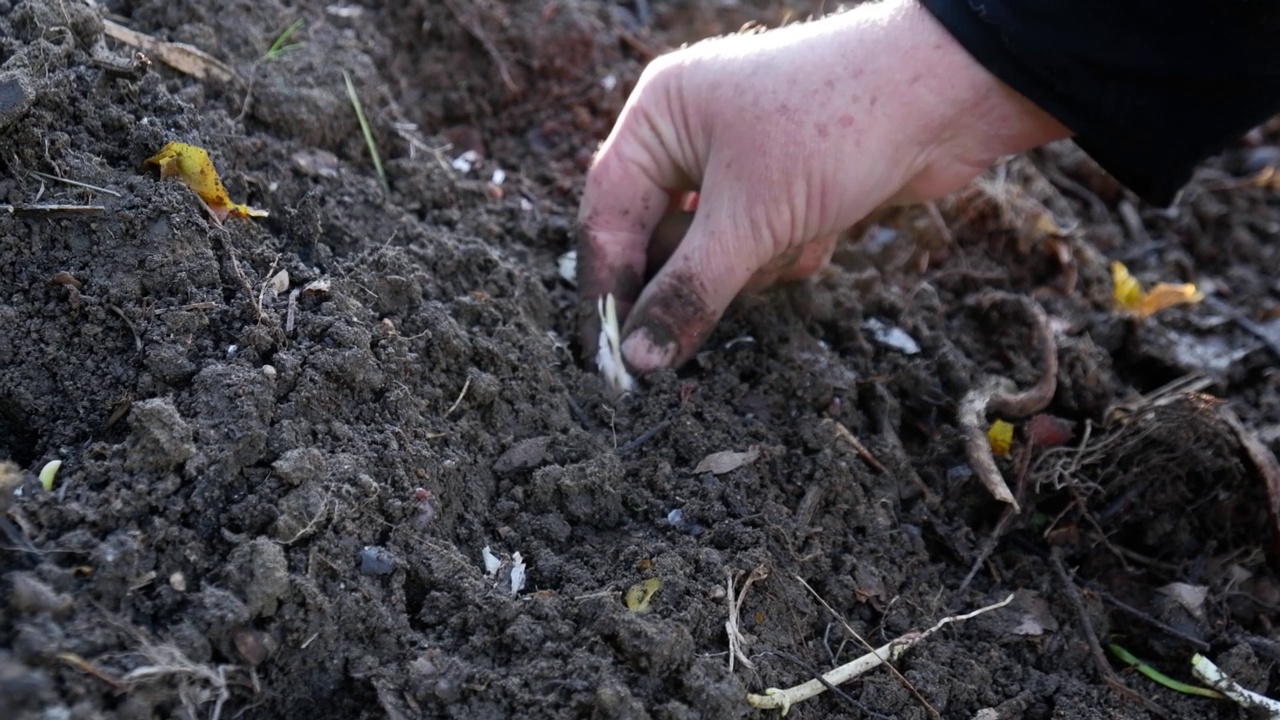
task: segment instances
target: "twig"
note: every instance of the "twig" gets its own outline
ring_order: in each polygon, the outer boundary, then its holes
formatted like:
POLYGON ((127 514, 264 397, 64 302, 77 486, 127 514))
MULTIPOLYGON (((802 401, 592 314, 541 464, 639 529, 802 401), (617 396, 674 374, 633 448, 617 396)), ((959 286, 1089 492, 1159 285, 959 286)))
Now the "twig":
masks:
POLYGON ((0 212, 9 214, 44 213, 80 213, 87 214, 104 212, 108 209, 104 206, 86 205, 56 204, 34 204, 26 205, 0 204, 0 212))
POLYGON ((457 410, 469 389, 471 382, 471 377, 469 374, 459 394, 453 403, 443 416, 446 418, 457 410))
POLYGON ((122 197, 121 193, 107 188, 96 186, 86 183, 56 176, 37 171, 30 170, 29 173, 42 179, 58 182, 94 191, 111 195, 118 198, 122 197))
POLYGON ((638 449, 651 440, 661 431, 671 424, 673 418, 669 417, 661 421, 653 427, 616 449, 615 454, 619 456, 625 455, 638 449))
POLYGON ((1008 605, 1015 597, 1011 594, 1003 601, 983 607, 966 614, 944 618, 925 631, 907 633, 852 661, 825 673, 822 677, 787 689, 767 688, 763 695, 749 694, 747 700, 756 709, 778 709, 785 717, 793 704, 816 696, 828 689, 824 682, 833 685, 839 685, 880 665, 896 661, 909 649, 950 623, 966 620, 1008 605))
POLYGON ((859 457, 869 466, 878 473, 884 473, 886 470, 884 466, 844 424, 835 420, 831 420, 835 429, 837 436, 851 446, 859 457))
POLYGON ((1169 717, 1169 713, 1161 706, 1125 685, 1116 674, 1107 660, 1088 615, 1078 588, 1068 573, 1061 558, 1061 548, 1053 547, 1050 554, 1050 565, 1058 579, 1077 617, 1077 621, 1089 647, 1091 655, 1101 679, 1115 690, 1142 703, 1151 712, 1161 717, 1169 717))
POLYGON ((137 352, 141 353, 143 350, 143 345, 142 340, 134 324, 120 308, 114 305, 109 305, 108 308, 121 318, 121 319, 131 331, 133 335, 137 352))
MULTIPOLYGON (((805 580, 798 575, 792 576, 812 595, 818 600, 829 613, 838 620, 848 633, 862 645, 866 650, 874 652, 874 648, 841 617, 805 580)), ((894 677, 908 690, 925 709, 929 716, 936 719, 941 717, 940 713, 925 699, 908 679, 900 673, 891 662, 885 665, 894 677)))

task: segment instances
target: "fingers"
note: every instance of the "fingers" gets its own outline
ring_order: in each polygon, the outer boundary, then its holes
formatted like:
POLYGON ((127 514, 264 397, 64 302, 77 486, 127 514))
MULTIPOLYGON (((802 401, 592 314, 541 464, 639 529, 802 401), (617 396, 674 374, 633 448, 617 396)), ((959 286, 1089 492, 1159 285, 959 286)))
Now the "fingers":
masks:
POLYGON ((716 213, 704 204, 695 218, 689 232, 660 271, 646 287, 623 328, 623 356, 632 369, 641 374, 681 364, 701 346, 730 303, 765 262, 757 243, 738 237, 731 223, 722 222, 725 215, 716 213))
POLYGON ((625 319, 643 288, 651 236, 672 203, 674 189, 686 189, 692 182, 668 150, 672 140, 662 136, 674 127, 664 93, 654 89, 663 83, 652 77, 638 87, 587 175, 579 216, 578 274, 579 296, 579 327, 585 358, 595 358, 599 329, 597 299, 612 293, 616 300, 619 317, 625 319))

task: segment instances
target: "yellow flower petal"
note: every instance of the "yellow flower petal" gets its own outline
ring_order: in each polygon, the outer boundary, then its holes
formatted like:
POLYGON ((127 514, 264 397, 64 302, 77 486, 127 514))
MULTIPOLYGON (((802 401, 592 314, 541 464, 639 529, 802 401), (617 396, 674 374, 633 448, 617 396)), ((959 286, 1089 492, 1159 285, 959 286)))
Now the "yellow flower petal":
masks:
POLYGON ((996 420, 990 427, 987 433, 988 440, 994 455, 1004 457, 1008 455, 1012 445, 1014 426, 1006 421, 1000 420, 996 420))
POLYGON ((220 223, 230 216, 243 218, 268 216, 267 212, 231 202, 206 151, 200 147, 184 143, 169 142, 155 155, 145 161, 144 165, 156 165, 160 170, 161 178, 178 177, 202 199, 216 221, 220 223))

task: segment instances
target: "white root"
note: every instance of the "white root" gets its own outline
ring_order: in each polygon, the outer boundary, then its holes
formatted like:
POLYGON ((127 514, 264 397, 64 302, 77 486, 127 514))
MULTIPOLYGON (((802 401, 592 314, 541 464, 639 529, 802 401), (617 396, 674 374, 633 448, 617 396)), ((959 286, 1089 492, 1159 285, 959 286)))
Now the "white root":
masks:
POLYGON ((630 392, 634 386, 634 379, 626 369, 621 352, 621 339, 614 296, 610 293, 603 298, 599 298, 597 303, 601 324, 596 361, 597 367, 608 383, 620 394, 630 392))
POLYGON ((750 694, 747 698, 749 704, 761 710, 778 709, 784 717, 793 704, 817 696, 827 690, 827 684, 834 686, 848 681, 882 664, 895 662, 907 650, 948 624, 969 619, 1007 605, 1015 598, 1011 593, 1004 601, 983 607, 963 615, 946 617, 925 631, 908 633, 852 661, 825 673, 822 677, 826 684, 817 678, 787 689, 769 688, 762 695, 750 694))
POLYGON ((1280 701, 1243 688, 1234 680, 1224 674, 1212 661, 1197 653, 1192 660, 1193 673, 1200 679, 1235 702, 1248 711, 1261 711, 1262 716, 1275 720, 1280 720, 1280 701))

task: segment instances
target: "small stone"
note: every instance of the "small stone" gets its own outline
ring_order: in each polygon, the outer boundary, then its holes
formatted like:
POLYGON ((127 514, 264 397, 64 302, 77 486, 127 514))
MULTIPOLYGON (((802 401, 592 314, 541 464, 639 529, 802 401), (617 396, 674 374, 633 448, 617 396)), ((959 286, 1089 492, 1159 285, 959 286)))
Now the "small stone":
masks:
POLYGON ((324 466, 325 458, 323 453, 317 448, 296 448, 283 453, 272 465, 272 470, 290 485, 298 485, 305 481, 318 477, 324 466))
POLYGON ((266 661, 274 651, 276 644, 274 638, 266 633, 245 627, 240 627, 233 631, 233 640, 236 650, 249 665, 255 667, 266 661))
POLYGON ((181 572, 174 572, 169 577, 168 581, 172 589, 179 593, 185 593, 187 589, 187 581, 184 574, 181 572))
POLYGON ((19 119, 26 111, 34 99, 34 87, 28 75, 22 70, 0 74, 0 130, 5 130, 19 119))
POLYGON ((396 560, 395 555, 389 550, 380 546, 365 546, 359 554, 360 562, 360 572, 365 575, 374 576, 381 576, 389 574, 395 570, 396 560))

